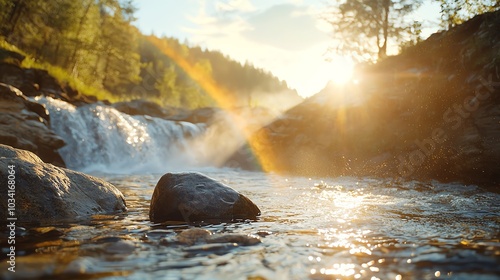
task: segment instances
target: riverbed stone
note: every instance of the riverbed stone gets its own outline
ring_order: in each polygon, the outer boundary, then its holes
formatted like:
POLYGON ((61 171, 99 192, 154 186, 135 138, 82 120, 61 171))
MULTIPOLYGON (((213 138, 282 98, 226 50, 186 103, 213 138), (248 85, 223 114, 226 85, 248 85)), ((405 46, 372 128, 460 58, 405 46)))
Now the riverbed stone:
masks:
POLYGON ((87 218, 91 215, 126 211, 126 205, 122 193, 112 185, 100 179, 82 173, 59 167, 44 162, 32 152, 27 151, 0 144, 0 191, 7 198, 0 201, 0 211, 5 221, 7 217, 15 217, 19 223, 36 223, 43 224, 64 221, 73 221, 87 218), (15 198, 15 206, 11 216, 9 211, 7 197, 10 184, 8 175, 14 175, 14 191, 9 198, 15 198), (13 166, 12 170, 9 166, 13 166))
POLYGON ((248 246, 255 245, 261 243, 260 237, 254 235, 244 234, 239 234, 219 233, 213 234, 208 230, 200 228, 191 228, 181 231, 177 236, 177 241, 182 244, 190 245, 199 244, 222 243, 233 243, 244 246, 248 246))
POLYGON ((255 219, 260 214, 260 210, 250 199, 228 186, 202 174, 198 173, 167 173, 160 179, 155 188, 151 201, 149 216, 151 221, 156 222, 176 221, 197 222, 208 222, 212 223, 221 222, 226 222, 244 219, 255 219))

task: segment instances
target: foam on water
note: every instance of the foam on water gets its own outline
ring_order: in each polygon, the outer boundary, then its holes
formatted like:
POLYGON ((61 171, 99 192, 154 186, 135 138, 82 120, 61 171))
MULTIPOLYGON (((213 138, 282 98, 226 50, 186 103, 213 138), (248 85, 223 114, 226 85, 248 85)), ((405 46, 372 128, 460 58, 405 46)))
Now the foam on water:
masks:
POLYGON ((69 168, 89 172, 129 173, 158 172, 186 166, 195 166, 197 162, 196 156, 190 153, 188 141, 204 132, 206 125, 172 121, 146 116, 131 116, 118 111, 112 107, 97 103, 76 107, 66 102, 48 97, 36 98, 39 103, 45 104, 50 113, 52 130, 66 141, 67 145, 59 150, 62 157, 69 168))

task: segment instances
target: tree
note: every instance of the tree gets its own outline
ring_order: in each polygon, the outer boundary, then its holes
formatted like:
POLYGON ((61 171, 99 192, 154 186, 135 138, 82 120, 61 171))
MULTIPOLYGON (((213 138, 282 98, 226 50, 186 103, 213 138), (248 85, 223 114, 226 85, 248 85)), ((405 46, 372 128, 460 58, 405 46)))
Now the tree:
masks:
POLYGON ((100 52, 101 56, 99 62, 96 66, 96 72, 101 71, 103 79, 102 84, 103 87, 119 95, 127 93, 127 87, 132 83, 138 83, 140 79, 139 75, 140 69, 140 55, 137 53, 138 47, 137 37, 139 32, 130 24, 134 19, 132 15, 134 9, 130 1, 123 5, 114 0, 101 1, 101 33, 99 38, 100 52))
POLYGON ((177 84, 178 70, 172 65, 164 70, 163 78, 156 83, 155 86, 160 93, 161 100, 163 104, 170 106, 177 106, 177 107, 181 105, 180 100, 180 93, 177 84))
POLYGON ((441 11, 441 26, 448 29, 464 22, 476 15, 481 14, 487 12, 498 10, 500 7, 500 0, 484 0, 480 1, 474 0, 435 0, 440 3, 441 11))
POLYGON ((30 1, 22 0, 0 0, 0 21, 1 25, 0 32, 1 30, 1 35, 7 38, 14 32, 21 17, 24 14, 25 10, 28 6, 30 1))
POLYGON ((376 57, 380 60, 387 56, 387 52, 388 46, 391 40, 397 43, 403 42, 408 35, 411 34, 411 28, 415 23, 407 21, 405 17, 420 6, 422 0, 346 0, 333 8, 333 13, 325 19, 333 26, 334 38, 340 42, 335 51, 343 55, 350 56, 357 60, 372 60, 376 57))

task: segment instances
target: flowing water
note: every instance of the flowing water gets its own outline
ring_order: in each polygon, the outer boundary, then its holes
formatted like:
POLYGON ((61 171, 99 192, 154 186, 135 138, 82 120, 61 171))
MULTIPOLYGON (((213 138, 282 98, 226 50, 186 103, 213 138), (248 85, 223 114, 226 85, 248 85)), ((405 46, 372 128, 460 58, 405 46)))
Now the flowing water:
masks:
MULTIPOLYGON (((228 169, 206 169, 202 172, 233 187, 252 199, 262 209, 262 216, 256 221, 202 226, 214 233, 236 233, 260 236, 262 243, 250 246, 240 246, 233 244, 186 245, 168 242, 189 226, 181 224, 171 225, 152 224, 148 219, 149 202, 155 185, 161 174, 125 175, 104 175, 106 179, 115 185, 124 193, 129 209, 128 213, 112 216, 96 216, 90 221, 46 227, 26 227, 18 230, 18 256, 15 276, 67 279, 73 278, 136 279, 411 279, 498 279, 500 274, 500 195, 486 192, 472 186, 432 183, 406 182, 364 178, 311 179, 298 177, 288 177, 228 169)), ((3 277, 12 276, 2 269, 3 277)))
POLYGON ((147 116, 131 116, 120 112, 112 107, 97 103, 79 107, 65 102, 48 97, 41 97, 34 100, 45 105, 50 113, 52 130, 66 141, 66 145, 59 150, 68 168, 89 172, 105 170, 109 172, 120 173, 147 171, 163 165, 171 165, 182 166, 195 164, 196 159, 189 152, 189 140, 203 133, 205 129, 205 124, 195 124, 184 122, 171 121, 147 116))
POLYGON ((129 211, 116 215, 95 215, 90 220, 46 226, 26 225, 17 228, 16 249, 16 274, 7 271, 6 253, 3 247, 0 278, 90 279, 404 279, 500 279, 500 195, 484 191, 474 186, 367 178, 304 178, 220 168, 204 168, 199 171, 227 184, 249 197, 260 207, 262 214, 258 220, 200 226, 214 233, 223 234, 235 233, 260 237, 261 243, 245 246, 236 243, 184 244, 176 242, 179 233, 195 225, 177 224, 152 224, 148 217, 149 205, 154 186, 161 176, 179 165, 168 165, 187 138, 202 132, 205 128, 186 123, 178 123, 150 118, 128 116, 104 105, 93 105, 79 109, 48 100, 53 128, 72 146, 62 155, 75 169, 106 171, 97 175, 117 186, 124 193, 129 211), (153 169, 148 165, 153 158, 157 163, 153 169), (158 150, 162 145, 168 148, 158 150))

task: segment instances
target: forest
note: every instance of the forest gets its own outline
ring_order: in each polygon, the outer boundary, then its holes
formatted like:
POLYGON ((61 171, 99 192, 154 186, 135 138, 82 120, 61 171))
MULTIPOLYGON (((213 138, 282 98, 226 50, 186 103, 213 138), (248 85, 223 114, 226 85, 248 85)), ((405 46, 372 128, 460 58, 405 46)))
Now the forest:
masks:
POLYGON ((5 48, 12 48, 23 53, 29 58, 23 62, 23 67, 45 68, 54 76, 88 94, 112 101, 140 99, 154 101, 161 105, 194 108, 218 105, 200 81, 200 77, 224 90, 230 97, 233 106, 258 106, 273 107, 275 103, 271 97, 275 95, 286 96, 292 106, 302 100, 295 90, 289 88, 286 83, 265 70, 254 67, 251 63, 242 64, 217 51, 210 51, 181 42, 173 38, 142 34, 134 25, 136 9, 132 0, 56 0, 52 1, 30 0, 0 0, 0 45, 5 48))

